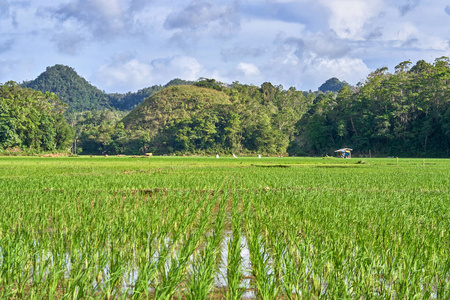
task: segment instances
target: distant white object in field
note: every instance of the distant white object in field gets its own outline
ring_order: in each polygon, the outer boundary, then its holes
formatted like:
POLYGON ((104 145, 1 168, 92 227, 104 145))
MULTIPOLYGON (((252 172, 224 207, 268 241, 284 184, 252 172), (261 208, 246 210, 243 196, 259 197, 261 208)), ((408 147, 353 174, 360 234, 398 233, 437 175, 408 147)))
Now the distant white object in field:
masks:
POLYGON ((219 155, 217 153, 216 158, 219 158, 219 155))
POLYGON ((237 157, 234 153, 232 154, 234 158, 238 158, 237 157))
POLYGON ((258 155, 259 160, 261 157, 261 155, 258 155))

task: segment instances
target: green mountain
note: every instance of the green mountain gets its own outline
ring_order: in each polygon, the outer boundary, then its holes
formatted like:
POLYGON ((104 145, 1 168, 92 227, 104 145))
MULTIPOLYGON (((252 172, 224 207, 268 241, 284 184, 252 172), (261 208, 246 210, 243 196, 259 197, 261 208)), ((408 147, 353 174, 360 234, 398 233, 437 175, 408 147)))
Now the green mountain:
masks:
POLYGON ((227 86, 212 79, 204 79, 190 86, 174 86, 168 87, 154 94, 139 105, 123 119, 121 124, 126 132, 132 132, 132 136, 138 136, 149 152, 158 153, 212 153, 223 152, 246 153, 252 152, 265 153, 285 153, 290 140, 294 133, 294 125, 301 116, 313 99, 306 99, 302 92, 294 89, 282 90, 281 86, 274 86, 269 83, 265 83, 259 88, 255 86, 235 83, 231 86, 227 86))
POLYGON ((52 92, 58 96, 60 100, 68 105, 67 113, 73 113, 71 112, 100 109, 110 107, 109 102, 109 98, 107 94, 92 85, 87 81, 76 73, 74 69, 70 67, 62 65, 56 65, 52 67, 47 67, 46 71, 41 74, 34 80, 22 83, 22 86, 43 92, 52 92))
POLYGON ((133 130, 141 130, 147 132, 152 142, 152 146, 162 151, 187 151, 193 149, 205 149, 213 147, 218 141, 217 127, 222 120, 221 115, 225 114, 228 106, 231 105, 228 94, 216 90, 194 86, 170 86, 154 94, 143 102, 125 117, 122 121, 126 129, 133 130))
POLYGON ((43 92, 52 92, 58 96, 60 100, 68 105, 67 113, 71 113, 84 111, 101 110, 107 108, 112 108, 127 111, 131 110, 154 93, 169 86, 176 85, 190 85, 194 82, 182 80, 177 78, 172 80, 164 86, 156 85, 142 89, 136 92, 129 92, 125 94, 116 93, 108 94, 92 85, 82 77, 77 74, 74 69, 68 66, 60 65, 56 65, 51 67, 47 67, 46 71, 39 75, 36 79, 22 83, 20 86, 43 92))
POLYGON ((137 126, 144 129, 159 130, 160 125, 173 121, 177 121, 200 111, 206 112, 208 110, 219 104, 229 104, 228 96, 224 93, 212 89, 202 88, 194 86, 173 86, 164 89, 147 99, 125 117, 123 121, 126 128, 137 126))
POLYGON ((334 77, 333 77, 329 79, 318 88, 318 90, 324 93, 335 92, 337 92, 345 86, 349 86, 349 84, 348 83, 344 81, 340 81, 338 78, 334 77))
POLYGON ((168 86, 177 85, 191 85, 195 82, 182 80, 177 78, 170 81, 165 86, 157 85, 153 85, 153 86, 138 90, 138 91, 133 93, 129 92, 125 94, 109 94, 109 102, 111 106, 119 110, 126 110, 128 111, 133 109, 139 104, 156 92, 161 90, 168 86))

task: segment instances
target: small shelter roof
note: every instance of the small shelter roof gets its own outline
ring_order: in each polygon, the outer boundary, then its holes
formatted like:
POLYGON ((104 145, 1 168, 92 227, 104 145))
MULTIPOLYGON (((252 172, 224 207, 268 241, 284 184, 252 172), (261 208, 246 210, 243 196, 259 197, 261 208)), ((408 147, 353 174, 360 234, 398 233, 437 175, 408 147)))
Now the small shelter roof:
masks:
POLYGON ((340 149, 334 151, 336 152, 351 151, 354 149, 348 148, 344 148, 340 149))

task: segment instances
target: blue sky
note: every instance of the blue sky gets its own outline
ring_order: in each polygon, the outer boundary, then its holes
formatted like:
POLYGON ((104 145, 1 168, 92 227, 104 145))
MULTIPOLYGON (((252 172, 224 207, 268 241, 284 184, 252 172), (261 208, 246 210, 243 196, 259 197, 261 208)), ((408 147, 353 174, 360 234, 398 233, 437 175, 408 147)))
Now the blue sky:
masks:
POLYGON ((19 82, 34 79, 48 67, 57 64, 68 65, 94 85, 107 92, 127 92, 158 84, 164 84, 174 78, 195 80, 201 77, 213 78, 226 83, 238 82, 257 85, 267 81, 288 88, 293 86, 301 90, 315 90, 328 78, 335 77, 353 84, 363 81, 370 72, 380 67, 388 67, 391 71, 400 62, 410 60, 414 63, 421 58, 430 63, 440 56, 450 56, 450 0, 232 0, 146 0, 0 0, 0 83, 12 80, 19 82))

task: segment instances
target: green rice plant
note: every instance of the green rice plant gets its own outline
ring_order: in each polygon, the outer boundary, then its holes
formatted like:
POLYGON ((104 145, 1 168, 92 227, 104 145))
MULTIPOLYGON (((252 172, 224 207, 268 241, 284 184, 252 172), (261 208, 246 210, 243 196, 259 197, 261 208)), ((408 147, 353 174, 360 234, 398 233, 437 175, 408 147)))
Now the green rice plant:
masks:
POLYGON ((359 164, 351 160, 342 161, 307 158, 242 158, 238 160, 201 157, 154 157, 150 159, 103 157, 49 158, 27 157, 0 157, 0 298, 11 299, 95 299, 118 298, 151 299, 219 297, 219 288, 214 286, 214 277, 226 277, 226 299, 234 299, 252 295, 246 283, 255 288, 255 296, 262 298, 315 299, 445 299, 450 297, 449 228, 450 160, 428 159, 426 168, 417 168, 418 160, 405 158, 396 168, 395 159, 371 159, 370 164, 359 164), (226 242, 227 258, 221 263, 221 248, 226 242))
POLYGON ((246 232, 250 253, 250 258, 252 265, 252 271, 255 278, 254 283, 257 290, 258 297, 262 299, 274 299, 278 295, 279 287, 276 276, 273 271, 272 262, 272 258, 265 244, 265 240, 262 230, 261 232, 262 226, 259 220, 250 219, 246 227, 246 232))
POLYGON ((156 275, 158 261, 152 258, 156 255, 156 251, 152 247, 152 243, 151 239, 148 243, 148 248, 144 251, 137 254, 137 258, 139 270, 138 271, 138 276, 134 288, 132 299, 140 299, 144 297, 148 297, 148 288, 156 275))
MULTIPOLYGON (((219 201, 219 209, 216 217, 214 221, 211 235, 206 236, 203 248, 194 256, 190 271, 189 272, 189 280, 187 284, 187 288, 186 299, 206 299, 213 289, 214 279, 220 263, 221 251, 220 247, 223 236, 226 202, 227 197, 222 197, 219 201)), ((217 203, 216 199, 211 203, 217 203)))
POLYGON ((227 244, 228 249, 227 256, 227 272, 226 270, 227 286, 226 299, 241 299, 245 291, 245 289, 241 286, 241 282, 243 277, 243 270, 241 252, 241 243, 242 225, 241 227, 242 220, 242 216, 238 210, 239 199, 235 192, 232 195, 232 235, 227 244))
MULTIPOLYGON (((195 250, 199 241, 201 238, 206 228, 208 222, 209 214, 213 205, 210 203, 205 209, 201 216, 199 227, 183 237, 179 244, 180 250, 173 253, 167 266, 167 262, 158 266, 161 281, 156 284, 154 298, 157 299, 170 299, 174 295, 176 287, 180 284, 185 274, 185 270, 191 256, 195 250)), ((176 231, 174 236, 179 237, 182 233, 186 233, 185 229, 192 223, 197 215, 197 210, 193 209, 184 221, 180 223, 180 228, 177 233, 176 231)), ((196 207, 200 208, 200 204, 196 207)))

